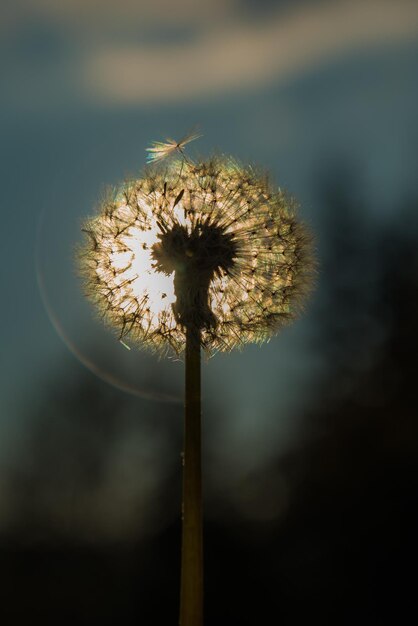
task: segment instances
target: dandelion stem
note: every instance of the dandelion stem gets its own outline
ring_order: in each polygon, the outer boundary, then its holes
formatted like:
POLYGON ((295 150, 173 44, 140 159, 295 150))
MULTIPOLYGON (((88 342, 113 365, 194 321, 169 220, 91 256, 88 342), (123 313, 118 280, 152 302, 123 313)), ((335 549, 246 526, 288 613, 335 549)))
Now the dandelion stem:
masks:
POLYGON ((201 396, 200 331, 189 326, 186 331, 185 396, 185 430, 183 472, 183 508, 180 606, 180 626, 203 626, 203 548, 202 525, 202 492, 201 469, 201 396))

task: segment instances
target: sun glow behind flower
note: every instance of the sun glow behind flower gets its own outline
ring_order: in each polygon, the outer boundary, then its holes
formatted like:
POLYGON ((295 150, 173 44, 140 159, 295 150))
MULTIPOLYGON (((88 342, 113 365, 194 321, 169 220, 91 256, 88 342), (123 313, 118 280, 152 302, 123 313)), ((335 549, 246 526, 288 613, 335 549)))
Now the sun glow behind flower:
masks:
POLYGON ((146 296, 152 321, 157 317, 168 304, 172 304, 175 300, 173 275, 167 276, 155 273, 151 254, 152 248, 158 241, 156 235, 158 231, 154 230, 144 231, 137 227, 132 227, 121 240, 122 244, 126 246, 129 252, 114 252, 110 261, 111 267, 121 272, 120 277, 121 281, 127 281, 131 286, 133 295, 139 301, 146 296))
MULTIPOLYGON (((166 309, 171 307, 175 300, 173 273, 169 275, 155 272, 153 266, 155 262, 152 257, 153 246, 157 245, 159 229, 150 207, 143 201, 140 206, 149 219, 147 227, 139 221, 134 220, 119 237, 115 240, 111 229, 106 231, 107 237, 103 236, 101 243, 103 250, 109 252, 101 257, 96 269, 97 276, 101 284, 107 284, 110 292, 116 294, 114 302, 120 310, 120 314, 129 316, 135 314, 141 304, 143 316, 147 318, 147 324, 150 332, 157 330, 161 317, 166 309)), ((118 207, 119 216, 127 220, 132 219, 129 208, 123 200, 118 207)), ((167 323, 173 321, 168 314, 167 323)))
POLYGON ((214 157, 207 162, 195 163, 182 159, 174 160, 163 169, 153 167, 140 178, 128 181, 106 195, 96 216, 86 222, 84 229, 88 236, 79 253, 79 263, 88 296, 98 305, 104 320, 119 331, 119 338, 158 350, 180 352, 184 349, 185 327, 194 327, 200 331, 202 344, 209 353, 219 350, 228 350, 248 342, 266 340, 297 313, 302 298, 310 287, 313 270, 310 235, 295 216, 295 202, 279 189, 274 189, 264 175, 227 157, 214 157))

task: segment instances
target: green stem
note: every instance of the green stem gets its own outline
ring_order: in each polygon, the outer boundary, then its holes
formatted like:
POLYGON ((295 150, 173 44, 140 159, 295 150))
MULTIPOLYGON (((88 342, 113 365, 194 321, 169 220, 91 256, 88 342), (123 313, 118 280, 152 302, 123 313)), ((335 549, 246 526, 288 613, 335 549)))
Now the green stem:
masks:
POLYGON ((201 398, 200 331, 189 327, 186 332, 185 413, 185 430, 183 472, 183 507, 182 530, 181 581, 180 604, 180 626, 203 626, 203 547, 202 524, 202 492, 201 469, 201 398))

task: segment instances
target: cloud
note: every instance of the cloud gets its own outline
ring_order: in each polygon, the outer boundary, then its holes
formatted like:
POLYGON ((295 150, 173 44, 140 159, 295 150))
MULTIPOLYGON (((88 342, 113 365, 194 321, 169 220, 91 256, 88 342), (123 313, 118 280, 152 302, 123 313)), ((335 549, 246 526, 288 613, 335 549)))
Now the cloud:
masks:
POLYGON ((313 65, 364 46, 402 41, 418 35, 418 4, 409 0, 345 0, 334 2, 284 4, 266 14, 256 13, 257 20, 246 11, 240 10, 238 0, 179 0, 173 5, 170 0, 156 0, 146 3, 129 0, 119 3, 108 0, 25 0, 25 11, 20 0, 13 4, 14 14, 3 9, 3 69, 0 81, 4 96, 3 105, 15 109, 55 108, 90 103, 94 106, 170 104, 210 98, 278 83, 294 73, 307 70, 313 65))
POLYGON ((394 41, 414 36, 418 33, 418 5, 404 0, 396 3, 379 0, 364 2, 350 0, 350 2, 334 3, 300 9, 291 13, 279 13, 267 22, 251 24, 244 21, 225 24, 209 28, 197 39, 165 46, 118 43, 97 48, 91 52, 83 68, 85 89, 93 96, 103 101, 133 104, 182 101, 210 96, 245 88, 254 88, 274 82, 323 60, 364 45, 394 41))
POLYGON ((118 0, 58 0, 15 0, 13 5, 1 7, 2 17, 9 16, 15 22, 24 20, 26 16, 35 16, 53 23, 80 31, 88 31, 92 37, 101 32, 115 31, 119 28, 140 30, 144 27, 163 27, 167 25, 184 24, 198 24, 220 19, 232 14, 236 8, 236 0, 178 0, 174 3, 170 0, 118 0))

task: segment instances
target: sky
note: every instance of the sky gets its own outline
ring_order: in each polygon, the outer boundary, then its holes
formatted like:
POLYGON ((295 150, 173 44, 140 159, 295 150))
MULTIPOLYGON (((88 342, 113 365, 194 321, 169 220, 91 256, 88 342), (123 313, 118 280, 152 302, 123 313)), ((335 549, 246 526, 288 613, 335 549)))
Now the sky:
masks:
MULTIPOLYGON (((416 189, 418 87, 416 77, 418 6, 406 0, 395 3, 382 0, 303 3, 234 1, 197 2, 182 0, 173 5, 165 0, 150 3, 34 0, 1 3, 0 35, 2 96, 0 117, 3 241, 0 251, 3 283, 1 373, 0 453, 4 467, 17 467, 21 460, 19 451, 38 408, 47 403, 56 372, 82 372, 85 367, 109 383, 138 395, 143 416, 168 413, 182 403, 182 361, 158 361, 149 354, 126 352, 94 317, 89 304, 84 301, 73 264, 73 248, 79 239, 81 219, 91 213, 105 185, 113 184, 145 166, 145 150, 152 141, 181 135, 198 123, 204 135, 194 146, 201 155, 220 151, 257 164, 270 171, 274 180, 299 199, 301 217, 314 232, 320 265, 327 260, 329 215, 321 204, 321 182, 346 167, 353 177, 352 197, 363 206, 370 234, 397 219, 394 208, 405 189, 416 189)), ((333 313, 327 309, 327 278, 319 272, 317 287, 301 318, 264 346, 248 346, 241 352, 217 356, 204 364, 204 399, 214 423, 206 425, 208 454, 213 460, 214 481, 227 466, 232 484, 249 471, 266 465, 273 456, 298 446, 309 431, 305 411, 325 376, 327 363, 318 340, 318 326, 333 313)), ((379 337, 364 339, 370 360, 378 349, 379 337)), ((156 457, 151 461, 157 473, 160 462, 156 457)), ((364 272, 373 282, 373 269, 364 272)))
POLYGON ((317 282, 301 316, 267 343, 216 356, 203 362, 203 443, 206 599, 206 624, 252 626, 275 615, 283 626, 317 621, 325 625, 407 623, 416 612, 414 581, 408 572, 418 556, 416 537, 417 450, 416 389, 417 314, 418 4, 410 0, 211 0, 121 0, 3 0, 0 5, 0 143, 1 221, 0 480, 0 621, 5 625, 22 621, 70 624, 174 624, 178 610, 183 380, 182 359, 159 359, 145 352, 125 349, 101 323, 83 294, 73 260, 82 220, 91 215, 105 188, 142 171, 150 143, 170 137, 179 138, 197 124, 204 135, 190 146, 190 155, 228 154, 269 171, 271 179, 298 200, 300 216, 314 236, 318 267, 317 282))

